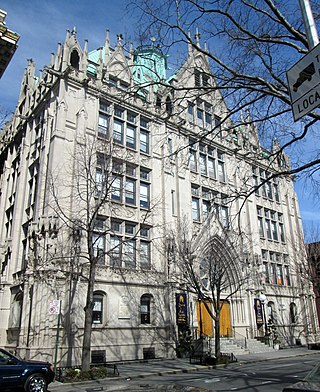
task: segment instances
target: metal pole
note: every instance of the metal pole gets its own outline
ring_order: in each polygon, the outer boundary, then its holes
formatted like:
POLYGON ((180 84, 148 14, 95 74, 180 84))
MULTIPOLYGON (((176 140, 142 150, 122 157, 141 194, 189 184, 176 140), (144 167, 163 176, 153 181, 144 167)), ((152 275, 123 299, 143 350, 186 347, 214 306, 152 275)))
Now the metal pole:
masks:
POLYGON ((56 341, 55 350, 54 367, 54 372, 56 372, 57 360, 58 353, 59 341, 60 326, 61 312, 61 299, 59 302, 59 306, 58 321, 57 326, 56 341))
POLYGON ((309 0, 299 0, 299 2, 305 27, 308 42, 309 50, 313 49, 313 48, 319 44, 319 39, 317 31, 312 12, 310 5, 309 0))

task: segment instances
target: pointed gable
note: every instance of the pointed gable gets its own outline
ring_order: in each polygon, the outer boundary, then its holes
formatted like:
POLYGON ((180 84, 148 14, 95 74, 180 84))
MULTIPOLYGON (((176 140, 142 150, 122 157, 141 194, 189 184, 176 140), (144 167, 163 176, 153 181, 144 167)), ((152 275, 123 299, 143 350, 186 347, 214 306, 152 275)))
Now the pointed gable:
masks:
POLYGON ((115 77, 130 84, 131 82, 131 71, 126 57, 124 54, 122 46, 118 45, 117 46, 115 50, 111 55, 109 61, 108 70, 109 74, 110 74, 115 77))

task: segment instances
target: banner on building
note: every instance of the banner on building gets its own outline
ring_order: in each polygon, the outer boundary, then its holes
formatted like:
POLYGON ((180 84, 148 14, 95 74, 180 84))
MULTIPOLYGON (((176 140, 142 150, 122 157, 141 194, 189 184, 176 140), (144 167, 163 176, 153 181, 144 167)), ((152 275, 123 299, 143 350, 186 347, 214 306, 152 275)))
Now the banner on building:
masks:
POLYGON ((263 311, 262 304, 260 300, 261 299, 255 298, 254 301, 254 305, 256 317, 256 323, 258 328, 260 328, 263 324, 263 311))
POLYGON ((187 324, 188 320, 187 319, 187 297, 186 293, 177 293, 176 296, 176 316, 177 324, 179 325, 183 325, 187 324))

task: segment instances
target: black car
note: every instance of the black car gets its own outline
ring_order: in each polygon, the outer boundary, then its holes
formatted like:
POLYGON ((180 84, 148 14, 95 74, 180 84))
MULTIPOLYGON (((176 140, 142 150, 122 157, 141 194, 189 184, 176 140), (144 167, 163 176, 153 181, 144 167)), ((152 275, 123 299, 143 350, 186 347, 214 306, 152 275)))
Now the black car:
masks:
POLYGON ((53 381, 55 375, 51 364, 48 362, 29 360, 23 360, 11 354, 5 350, 0 348, 0 390, 11 389, 15 391, 19 388, 23 388, 27 392, 46 392, 47 388, 47 385, 53 381))

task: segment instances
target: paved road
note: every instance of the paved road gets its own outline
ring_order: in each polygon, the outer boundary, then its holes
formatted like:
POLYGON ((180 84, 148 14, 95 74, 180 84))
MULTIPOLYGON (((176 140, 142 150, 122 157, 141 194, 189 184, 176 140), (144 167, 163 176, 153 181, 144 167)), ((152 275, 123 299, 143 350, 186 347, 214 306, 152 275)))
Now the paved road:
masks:
MULTIPOLYGON (((196 373, 181 374, 164 376, 152 376, 147 379, 149 383, 174 384, 181 386, 199 388, 219 392, 241 391, 252 392, 271 392, 282 391, 283 387, 292 384, 305 377, 319 359, 319 354, 303 358, 279 359, 267 362, 261 362, 243 365, 233 365, 226 368, 221 368, 201 371, 196 373)), ((135 381, 130 384, 128 383, 127 390, 130 391, 130 385, 135 386, 135 381)))
POLYGON ((122 377, 114 380, 110 379, 100 380, 78 384, 64 384, 54 383, 49 386, 49 392, 89 392, 104 391, 111 392, 122 391, 139 392, 168 391, 177 392, 200 391, 209 391, 226 392, 237 391, 260 392, 281 392, 283 387, 293 383, 304 377, 317 361, 320 361, 320 353, 303 350, 289 350, 285 353, 278 353, 268 360, 263 361, 264 355, 260 358, 251 358, 255 361, 250 362, 248 356, 247 360, 230 365, 226 368, 209 369, 199 366, 190 367, 187 362, 171 361, 152 361, 145 363, 133 363, 119 366, 122 377))

